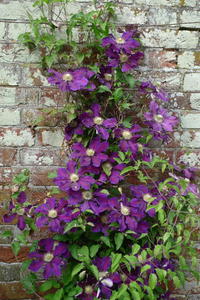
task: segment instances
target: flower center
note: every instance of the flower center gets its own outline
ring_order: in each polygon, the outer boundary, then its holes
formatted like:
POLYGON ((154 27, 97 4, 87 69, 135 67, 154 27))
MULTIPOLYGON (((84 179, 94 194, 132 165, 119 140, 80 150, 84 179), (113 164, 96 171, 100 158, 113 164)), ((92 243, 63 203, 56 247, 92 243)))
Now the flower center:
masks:
POLYGON ((100 282, 105 286, 106 286, 110 288, 113 286, 113 281, 109 278, 105 278, 107 279, 104 279, 100 282))
POLYGON ((51 209, 48 213, 48 217, 52 218, 56 218, 57 216, 58 215, 56 210, 55 209, 51 209))
POLYGON ((151 199, 152 199, 152 195, 148 193, 143 195, 143 200, 147 202, 151 199))
POLYGON ((100 218, 102 223, 107 224, 107 216, 103 215, 105 216, 103 216, 100 218))
POLYGON ((125 206, 122 204, 121 205, 121 211, 122 215, 127 216, 130 214, 130 210, 129 207, 125 206))
POLYGON ((121 38, 117 38, 116 41, 117 44, 124 44, 125 42, 125 40, 124 39, 120 37, 121 38))
POLYGON ((106 73, 105 72, 104 76, 106 80, 107 81, 111 81, 112 79, 112 74, 106 73))
POLYGON ((130 131, 126 130, 125 129, 122 133, 123 138, 127 140, 130 140, 132 137, 132 135, 130 131))
POLYGON ((89 285, 85 287, 85 293, 89 295, 91 295, 93 293, 93 289, 91 285, 90 287, 89 285))
POLYGON ((17 214, 20 215, 24 215, 25 209, 23 208, 19 208, 21 209, 17 210, 17 214))
POLYGON ((136 145, 138 145, 138 149, 141 153, 143 150, 143 145, 139 143, 136 145))
POLYGON ((82 192, 83 199, 87 200, 91 200, 93 196, 92 192, 88 191, 83 191, 85 192, 82 192))
POLYGON ((73 173, 70 175, 70 178, 71 182, 77 182, 79 180, 79 176, 77 174, 73 173))
POLYGON ((69 73, 65 73, 62 77, 63 80, 66 81, 72 81, 73 80, 73 76, 69 73))
POLYGON ((101 125, 103 123, 103 119, 100 117, 95 117, 93 120, 96 125, 101 125))
POLYGON ((162 123, 163 119, 164 119, 162 115, 160 114, 156 114, 158 115, 154 115, 154 120, 159 123, 162 123))
POLYGON ((121 63, 126 62, 127 62, 128 58, 128 56, 124 54, 121 54, 120 57, 120 62, 123 62, 121 63))
POLYGON ((108 273, 109 272, 99 272, 99 276, 100 280, 105 277, 108 273))
POLYGON ((86 150, 86 155, 89 156, 94 156, 95 152, 93 149, 90 148, 86 150))
POLYGON ((112 169, 112 164, 108 162, 106 163, 105 163, 101 166, 104 168, 110 170, 112 169))
POLYGON ((51 262, 54 257, 52 253, 46 253, 44 256, 44 261, 47 262, 51 262))

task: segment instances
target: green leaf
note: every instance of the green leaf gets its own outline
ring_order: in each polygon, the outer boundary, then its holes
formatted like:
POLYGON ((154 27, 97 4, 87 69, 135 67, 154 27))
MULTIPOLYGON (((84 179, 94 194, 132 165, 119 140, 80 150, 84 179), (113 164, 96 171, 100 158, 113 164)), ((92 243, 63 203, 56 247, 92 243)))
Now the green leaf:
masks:
POLYGON ((134 255, 138 253, 140 249, 140 245, 136 244, 135 243, 132 247, 132 255, 134 255))
POLYGON ((52 288, 53 284, 52 286, 52 282, 53 281, 49 280, 47 281, 42 284, 41 285, 39 288, 39 289, 41 292, 45 292, 52 288))
POLYGON ((152 290, 155 289, 155 288, 157 284, 157 278, 156 274, 152 273, 151 275, 150 273, 149 280, 149 285, 152 290))
POLYGON ((106 163, 102 164, 102 166, 103 170, 107 176, 110 176, 111 174, 112 169, 112 165, 109 163, 106 163))
POLYGON ((156 271, 157 274, 160 281, 164 281, 167 275, 167 274, 166 270, 161 269, 157 268, 156 271))
POLYGON ((136 300, 141 300, 141 297, 138 291, 135 290, 129 286, 129 289, 133 298, 131 299, 136 300))
POLYGON ((57 171, 52 172, 48 173, 48 178, 52 179, 56 177, 57 177, 57 171))
POLYGON ((135 168, 133 166, 129 166, 125 168, 121 171, 121 173, 119 174, 124 175, 126 173, 127 173, 134 170, 135 168))
POLYGON ((90 248, 90 257, 94 257, 98 251, 100 247, 100 245, 92 245, 90 248))
POLYGON ((121 233, 116 233, 114 237, 115 242, 116 246, 116 250, 118 250, 121 246, 123 242, 124 238, 124 235, 121 233))
POLYGON ((161 254, 162 254, 162 245, 156 245, 154 249, 154 256, 156 257, 161 254))
POLYGON ((90 265, 89 268, 96 278, 98 281, 99 277, 99 273, 98 268, 94 265, 90 265))
POLYGON ((53 299, 51 300, 61 300, 63 295, 64 295, 64 291, 62 287, 61 289, 57 290, 55 294, 54 295, 53 299))
POLYGON ((109 247, 111 247, 111 243, 110 242, 109 237, 105 236, 102 236, 100 239, 109 247))
POLYGON ((20 247, 20 242, 16 241, 12 243, 11 246, 13 252, 15 256, 17 256, 20 250, 21 246, 20 247))
POLYGON ((2 233, 0 235, 2 238, 8 238, 13 236, 13 234, 11 230, 7 230, 2 233))
POLYGON ((110 92, 112 91, 106 86, 102 85, 101 85, 98 90, 97 92, 99 93, 110 92))
POLYGON ((173 276, 173 278, 172 278, 176 288, 180 288, 181 287, 181 283, 179 278, 177 277, 179 276, 173 276))
POLYGON ((84 264, 82 262, 81 264, 77 264, 73 269, 71 275, 72 278, 76 275, 84 268, 84 264))
POLYGON ((111 256, 112 259, 111 272, 115 272, 118 268, 122 257, 122 254, 120 253, 121 254, 117 253, 113 253, 111 254, 112 258, 111 256))
POLYGON ((151 268, 152 267, 148 264, 144 265, 141 269, 141 273, 140 271, 141 274, 145 272, 151 268))
POLYGON ((126 77, 126 81, 128 82, 129 86, 131 89, 134 88, 136 81, 133 77, 133 75, 129 74, 127 74, 126 77))

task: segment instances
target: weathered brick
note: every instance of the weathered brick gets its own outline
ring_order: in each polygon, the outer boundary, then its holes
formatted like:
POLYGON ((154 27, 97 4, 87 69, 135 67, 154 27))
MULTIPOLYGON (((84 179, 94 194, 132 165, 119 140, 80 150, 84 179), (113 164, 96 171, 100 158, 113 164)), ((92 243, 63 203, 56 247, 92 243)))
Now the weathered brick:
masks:
POLYGON ((200 151, 196 150, 197 151, 192 151, 188 153, 189 152, 183 151, 178 151, 176 154, 176 159, 177 163, 183 163, 191 167, 200 167, 200 151))
POLYGON ((185 112, 181 117, 181 124, 182 128, 189 128, 193 129, 192 128, 196 129, 200 128, 200 113, 189 113, 185 112))
POLYGON ((4 148, 0 148, 0 166, 12 166, 16 164, 17 160, 17 151, 16 149, 4 148))
POLYGON ((8 125, 19 125, 20 123, 20 110, 16 109, 9 109, 5 108, 1 109, 0 107, 0 124, 1 126, 8 125))
POLYGON ((185 51, 181 53, 178 57, 178 67, 181 68, 191 69, 193 66, 194 68, 195 60, 194 52, 190 51, 185 51))
POLYGON ((34 299, 35 297, 35 295, 30 295, 26 292, 25 291, 21 283, 19 282, 9 282, 11 283, 5 282, 7 283, 2 282, 1 284, 0 282, 0 299, 5 300, 11 300, 16 299, 14 300, 29 298, 34 299))
POLYGON ((198 43, 198 32, 193 32, 185 30, 181 31, 180 31, 173 29, 147 29, 143 31, 143 36, 141 36, 142 43, 147 47, 154 47, 175 48, 184 48, 191 49, 196 47, 198 43))
MULTIPOLYGON (((1 3, 0 4, 0 19, 6 19, 23 20, 28 19, 28 16, 27 11, 32 11, 34 14, 34 12, 31 1, 8 1, 1 3)), ((38 10, 36 11, 35 9, 35 13, 39 11, 38 10)))
POLYGON ((192 109, 199 110, 200 110, 200 93, 192 93, 190 97, 190 101, 192 109))
POLYGON ((0 85, 0 105, 7 106, 16 104, 15 103, 15 95, 16 91, 15 88, 11 87, 12 88, 8 87, 1 87, 0 85))
POLYGON ((2 282, 19 281, 20 279, 20 270, 21 264, 17 263, 8 264, 6 263, 0 263, 0 282, 2 282))
POLYGON ((0 77, 0 85, 5 86, 13 85, 15 86, 19 84, 21 75, 21 70, 20 66, 11 64, 1 63, 0 68, 1 68, 0 77))
POLYGON ((185 92, 186 91, 200 91, 200 73, 189 73, 185 75, 183 88, 185 92))
POLYGON ((200 148, 200 131, 189 131, 187 130, 181 133, 177 133, 179 132, 174 133, 175 142, 179 143, 174 145, 178 146, 179 144, 181 147, 196 148, 200 148))
MULTIPOLYGON (((0 250, 0 261, 3 262, 8 263, 12 263, 16 262, 16 259, 19 262, 21 262, 27 259, 27 256, 29 252, 29 248, 27 247, 22 247, 17 257, 14 255, 12 250, 10 246, 5 246, 1 245, 0 250)), ((1 287, 0 289, 1 291, 1 287)), ((1 300, 1 296, 0 298, 1 300)), ((15 299, 14 297, 13 299, 15 299)))
POLYGON ((34 144, 34 138, 32 133, 30 129, 23 129, 5 128, 0 128, 0 146, 33 146, 34 144))
POLYGON ((28 166, 28 165, 33 166, 41 166, 56 165, 60 165, 61 163, 61 155, 60 150, 40 149, 23 149, 20 153, 20 161, 21 165, 28 166))
POLYGON ((3 40, 5 37, 6 28, 6 24, 4 22, 0 22, 0 40, 3 40))
POLYGON ((182 12, 180 16, 180 22, 185 24, 184 25, 184 27, 193 28, 200 28, 200 10, 196 10, 192 9, 194 10, 187 10, 182 12), (188 23, 188 24, 185 23, 189 22, 188 23))
POLYGON ((152 68, 171 68, 175 69, 177 66, 177 51, 157 51, 153 50, 155 51, 146 51, 145 54, 145 65, 152 68))
POLYGON ((7 43, 0 46, 0 62, 38 62, 39 58, 39 54, 38 56, 37 53, 33 52, 29 53, 31 52, 26 48, 22 47, 24 46, 13 44, 7 43))
POLYGON ((16 104, 27 104, 32 106, 36 106, 38 103, 40 95, 40 89, 32 87, 28 88, 24 88, 17 87, 16 92, 16 104))
POLYGON ((122 6, 118 5, 116 9, 116 12, 118 16, 118 22, 122 24, 145 24, 147 21, 147 12, 144 11, 144 9, 137 8, 137 9, 131 6, 122 6))
POLYGON ((62 93, 59 89, 51 87, 49 88, 42 88, 41 93, 40 105, 41 104, 47 106, 61 106, 65 104, 66 102, 66 97, 65 93, 62 93))
POLYGON ((0 167, 0 185, 8 185, 12 183, 12 181, 13 177, 17 175, 23 168, 17 167, 11 166, 13 167, 0 167))
POLYGON ((46 168, 35 167, 32 171, 30 177, 30 183, 35 186, 53 186, 54 184, 52 179, 48 178, 48 174, 52 172, 57 170, 57 168, 56 167, 52 168, 54 167, 49 168, 45 167, 46 168))
POLYGON ((53 146, 58 147, 62 146, 64 139, 64 137, 63 130, 59 129, 51 129, 53 130, 45 129, 41 129, 38 133, 38 138, 40 145, 47 146, 53 146))
POLYGON ((23 68, 22 77, 22 84, 26 85, 27 86, 50 86, 50 84, 48 82, 47 77, 42 74, 41 69, 35 66, 31 66, 28 68, 23 68))
POLYGON ((12 242, 13 238, 14 230, 15 230, 15 226, 9 225, 1 225, 0 227, 0 244, 8 244, 12 242), (2 234, 6 231, 10 231, 12 232, 12 236, 7 237, 3 237, 1 234, 2 234))
POLYGON ((23 109, 22 112, 22 124, 26 124, 24 125, 29 126, 31 125, 36 123, 34 122, 37 122, 37 125, 40 126, 54 127, 58 125, 56 124, 59 124, 61 119, 63 118, 63 114, 61 113, 56 112, 56 108, 48 108, 52 110, 56 113, 55 115, 51 115, 51 113, 48 114, 47 111, 43 111, 43 109, 34 108, 36 109, 33 109, 35 110, 27 108, 29 109, 23 109))
POLYGON ((136 0, 136 3, 139 5, 143 4, 148 5, 158 5, 175 6, 190 6, 192 7, 196 5, 196 0, 162 0, 162 2, 159 0, 136 0))
POLYGON ((30 32, 30 28, 28 24, 24 23, 9 23, 8 28, 8 40, 12 40, 10 41, 15 42, 18 40, 18 36, 21 34, 25 33, 26 32, 30 32))
POLYGON ((156 6, 155 8, 151 8, 149 11, 148 22, 150 24, 158 25, 165 24, 176 24, 177 22, 177 13, 175 10, 168 8, 169 9, 159 7, 159 10, 156 6))

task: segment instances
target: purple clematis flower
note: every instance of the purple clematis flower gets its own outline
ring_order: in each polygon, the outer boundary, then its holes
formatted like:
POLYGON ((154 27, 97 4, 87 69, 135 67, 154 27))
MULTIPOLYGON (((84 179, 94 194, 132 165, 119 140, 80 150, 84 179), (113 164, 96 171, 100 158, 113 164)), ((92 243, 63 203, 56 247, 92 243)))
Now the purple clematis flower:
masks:
POLYGON ((108 65, 109 66, 113 68, 115 68, 119 66, 121 66, 122 70, 122 72, 127 72, 134 68, 136 68, 139 64, 139 60, 144 57, 144 54, 142 52, 138 51, 130 54, 122 52, 120 53, 117 52, 111 47, 107 49, 106 53, 107 55, 110 59, 108 65))
POLYGON ((79 120, 77 119, 76 119, 72 121, 71 120, 70 124, 65 127, 65 138, 68 142, 69 141, 72 139, 73 135, 83 135, 83 126, 79 120))
POLYGON ((75 192, 73 191, 69 191, 68 196, 68 202, 72 205, 79 205, 81 211, 91 210, 94 214, 98 215, 103 212, 109 208, 108 203, 109 200, 107 194, 106 194, 100 191, 102 190, 96 190, 94 193, 92 190, 89 190, 85 191, 81 191, 75 192))
POLYGON ((104 212, 97 216, 88 216, 87 218, 87 222, 91 224, 92 228, 91 230, 94 232, 101 232, 105 235, 108 235, 109 225, 108 215, 104 212))
POLYGON ((140 93, 145 94, 151 94, 155 96, 157 98, 165 102, 169 101, 169 98, 166 92, 162 90, 160 90, 150 82, 142 82, 140 86, 140 90, 139 88, 140 93))
POLYGON ((137 154, 138 150, 138 140, 141 136, 142 135, 138 133, 141 131, 141 127, 138 125, 136 124, 131 127, 133 128, 119 128, 115 130, 115 136, 120 139, 120 149, 124 152, 128 152, 129 150, 132 154, 132 156, 135 156, 137 154))
POLYGON ((101 66, 100 69, 100 73, 97 74, 97 77, 99 81, 101 84, 106 86, 110 89, 111 89, 113 81, 112 67, 110 66, 101 66))
POLYGON ((66 260, 69 256, 69 252, 66 244, 61 242, 54 241, 53 239, 49 238, 45 239, 40 240, 38 244, 39 248, 38 250, 29 254, 29 257, 34 259, 33 260, 29 266, 29 269, 34 272, 38 272, 41 268, 44 270, 43 275, 45 279, 49 279, 48 278, 53 276, 60 277, 61 275, 61 271, 62 267, 66 265, 66 260))
POLYGON ((90 169, 84 168, 78 168, 77 163, 74 161, 69 161, 66 166, 66 168, 59 168, 58 171, 58 175, 54 180, 54 182, 60 189, 64 191, 68 191, 71 189, 74 191, 79 191, 81 188, 85 190, 89 190, 91 186, 91 185, 95 183, 95 179, 91 176, 86 174, 90 172, 90 169))
POLYGON ((91 141, 89 146, 86 149, 81 143, 77 143, 73 144, 72 148, 73 152, 71 156, 74 159, 80 158, 79 159, 81 166, 87 166, 92 165, 95 167, 99 167, 108 157, 108 155, 104 153, 107 149, 109 145, 108 142, 103 142, 101 143, 99 138, 97 137, 91 141))
POLYGON ((102 46, 104 47, 111 46, 114 51, 119 53, 123 51, 130 54, 131 54, 132 50, 141 46, 140 42, 134 39, 133 38, 133 31, 127 31, 129 32, 124 32, 121 37, 117 38, 116 39, 113 35, 109 35, 109 36, 102 39, 102 46))
POLYGON ((117 121, 115 118, 111 118, 104 120, 101 115, 101 106, 98 104, 93 104, 91 107, 91 113, 83 113, 80 117, 82 124, 83 124, 88 128, 95 128, 98 133, 103 139, 108 140, 109 136, 109 134, 108 129, 112 129, 113 128, 117 125, 117 121))
POLYGON ((145 211, 141 209, 140 201, 136 199, 131 199, 133 200, 128 201, 124 195, 122 195, 121 201, 119 201, 115 199, 110 199, 109 203, 110 205, 111 210, 109 214, 109 219, 110 223, 117 222, 119 226, 119 230, 123 232, 123 231, 130 230, 137 232, 138 222, 144 218, 145 216, 145 211))
POLYGON ((25 192, 20 192, 19 196, 18 196, 16 204, 11 201, 9 207, 9 213, 4 215, 3 218, 3 219, 5 223, 9 223, 16 219, 17 219, 17 226, 20 230, 24 230, 26 226, 25 217, 30 217, 29 212, 32 207, 32 205, 30 205, 26 202, 27 200, 25 192))
POLYGON ((54 74, 47 79, 50 84, 57 85, 61 91, 65 92, 68 91, 89 90, 93 90, 95 89, 95 85, 93 83, 89 82, 89 80, 94 74, 95 73, 86 68, 79 68, 81 69, 73 70, 69 70, 63 73, 61 73, 52 69, 51 68, 48 72, 54 74))
POLYGON ((107 161, 102 164, 102 170, 99 179, 98 178, 98 183, 102 184, 103 183, 109 182, 113 184, 117 184, 121 181, 124 180, 124 176, 120 175, 121 172, 125 167, 127 165, 123 164, 116 164, 115 157, 118 157, 117 154, 113 154, 107 161))
POLYGON ((154 134, 155 138, 161 138, 166 135, 166 131, 172 132, 173 131, 173 127, 177 125, 178 121, 176 117, 169 115, 168 111, 160 106, 155 101, 151 101, 150 104, 150 112, 146 112, 144 115, 145 119, 148 121, 144 122, 149 126, 152 133, 154 134))
POLYGON ((37 207, 34 212, 42 214, 42 216, 39 216, 36 220, 36 226, 40 228, 47 225, 52 232, 62 233, 64 229, 64 225, 69 222, 70 222, 77 217, 80 213, 79 211, 73 212, 73 209, 69 207, 67 201, 64 199, 60 199, 59 201, 54 198, 49 198, 45 203, 37 207))

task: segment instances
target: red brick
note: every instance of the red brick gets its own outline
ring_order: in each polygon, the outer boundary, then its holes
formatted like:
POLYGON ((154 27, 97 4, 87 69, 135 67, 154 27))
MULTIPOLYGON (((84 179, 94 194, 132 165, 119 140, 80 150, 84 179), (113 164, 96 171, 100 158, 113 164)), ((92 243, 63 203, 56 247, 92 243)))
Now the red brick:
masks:
POLYGON ((16 164, 16 160, 17 150, 15 149, 4 148, 0 148, 0 165, 3 166, 12 166, 16 164))
POLYGON ((63 106, 66 102, 66 97, 65 93, 62 92, 56 88, 50 87, 52 88, 43 88, 41 91, 40 105, 41 104, 47 106, 55 105, 56 106, 63 106))
POLYGON ((27 256, 29 252, 29 248, 27 247, 22 247, 18 255, 16 256, 14 255, 12 250, 11 247, 7 246, 1 246, 0 249, 0 262, 11 263, 17 262, 21 262, 27 259, 27 256))
POLYGON ((53 180, 48 178, 48 174, 52 172, 57 170, 57 168, 52 168, 54 167, 48 168, 43 168, 37 167, 33 169, 30 176, 30 183, 34 185, 35 186, 52 186, 54 185, 53 180))
POLYGON ((7 283, 1 282, 0 285, 0 299, 5 300, 11 300, 16 299, 14 300, 23 299, 34 299, 35 297, 35 295, 31 295, 26 292, 23 287, 21 283, 19 282, 5 282, 7 283))
POLYGON ((145 62, 148 67, 155 68, 176 68, 177 66, 177 57, 178 51, 146 51, 145 54, 145 62))

